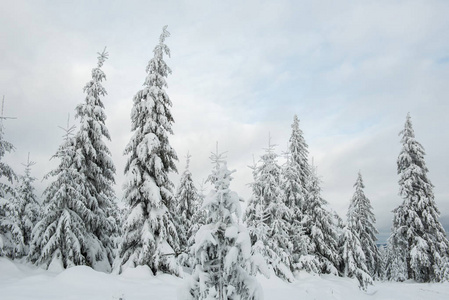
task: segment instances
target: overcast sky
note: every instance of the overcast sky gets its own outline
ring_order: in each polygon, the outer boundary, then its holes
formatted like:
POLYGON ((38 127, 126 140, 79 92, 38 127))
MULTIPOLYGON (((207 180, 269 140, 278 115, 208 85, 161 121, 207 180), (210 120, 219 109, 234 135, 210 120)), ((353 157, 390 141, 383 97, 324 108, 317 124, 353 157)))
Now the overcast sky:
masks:
MULTIPOLYGON (((133 95, 142 87, 146 74, 145 69, 164 24, 172 34, 166 41, 173 55, 165 60, 174 72, 168 79, 168 94, 173 102, 174 134, 170 140, 179 157, 179 174, 184 170, 187 150, 192 154, 191 169, 196 183, 206 178, 211 167, 208 157, 218 140, 221 151, 228 151, 228 166, 235 170, 232 188, 247 199, 251 193, 247 185, 252 179, 249 167, 254 154, 257 160, 267 145, 269 132, 279 154, 286 150, 294 113, 300 118, 300 125, 322 181, 323 196, 344 219, 358 171, 362 172, 366 187, 365 191, 374 206, 381 242, 389 235, 393 209, 402 202, 398 194, 396 162, 401 147, 398 132, 403 128, 406 115, 410 111, 417 139, 427 150, 426 160, 443 224, 449 230, 449 142, 448 138, 449 118, 449 1, 127 1, 10 1, 0 0, 0 95, 5 95, 5 115, 18 117, 5 123, 6 139, 15 145, 16 151, 3 158, 20 173, 29 151, 36 164, 31 172, 39 179, 36 184, 39 195, 49 182, 40 179, 59 163, 50 159, 61 143, 63 133, 57 126, 65 126, 69 112, 74 125, 75 106, 84 100, 83 88, 97 62, 97 53, 106 46, 110 55, 103 68, 107 76, 105 87, 109 95, 103 99, 108 117, 107 123, 112 139, 109 144, 117 169, 117 196, 122 197, 123 171, 126 158, 122 154, 131 134, 130 115, 133 95)), ((173 182, 178 185, 179 175, 172 175, 173 182)))

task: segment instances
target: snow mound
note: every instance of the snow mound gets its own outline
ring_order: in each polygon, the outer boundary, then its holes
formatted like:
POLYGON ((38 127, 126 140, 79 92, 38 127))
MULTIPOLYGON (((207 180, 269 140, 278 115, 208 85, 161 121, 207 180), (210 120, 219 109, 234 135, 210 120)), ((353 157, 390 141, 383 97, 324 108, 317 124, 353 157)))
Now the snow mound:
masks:
MULTIPOLYGON (((122 275, 113 275, 95 271, 88 267, 79 266, 70 268, 56 275, 51 272, 26 264, 9 260, 5 258, 0 258, 0 299, 11 300, 31 300, 35 299, 56 300, 96 300, 100 299, 111 300, 116 300, 122 297, 127 300, 144 300, 152 299, 175 300, 184 299, 187 294, 182 288, 185 280, 165 274, 152 275, 151 270, 147 267, 128 268, 122 275)), ((374 286, 370 286, 366 292, 360 290, 356 279, 338 277, 331 275, 312 275, 305 272, 299 272, 296 276, 296 280, 292 283, 287 283, 272 274, 270 280, 259 274, 258 279, 262 286, 265 300, 301 299, 334 300, 382 300, 386 299, 405 300, 419 300, 423 299, 442 300, 449 300, 449 283, 428 283, 424 284, 411 281, 401 283, 395 282, 380 282, 376 281, 374 286)))
POLYGON ((121 275, 122 277, 130 279, 151 279, 154 277, 153 273, 149 267, 145 265, 146 266, 138 266, 134 268, 126 268, 121 275))
POLYGON ((96 281, 104 279, 107 274, 102 272, 96 271, 91 268, 87 266, 75 266, 61 272, 61 273, 56 276, 56 280, 63 282, 77 282, 88 281, 93 280, 91 281, 96 281))

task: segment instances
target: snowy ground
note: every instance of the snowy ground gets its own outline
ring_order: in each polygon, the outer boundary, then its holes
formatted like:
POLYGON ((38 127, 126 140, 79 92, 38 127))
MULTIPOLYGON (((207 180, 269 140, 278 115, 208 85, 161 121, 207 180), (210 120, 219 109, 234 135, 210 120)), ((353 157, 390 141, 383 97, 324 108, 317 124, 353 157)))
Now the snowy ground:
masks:
MULTIPOLYGON (((142 267, 129 270, 121 275, 112 275, 94 271, 87 267, 76 267, 60 272, 47 271, 23 264, 0 258, 0 299, 7 300, 37 299, 42 300, 81 299, 85 300, 96 299, 117 300, 123 295, 125 300, 161 299, 168 300, 176 300, 178 287, 183 283, 182 279, 167 275, 153 276, 148 268, 142 267)), ((421 284, 410 282, 402 283, 378 282, 366 292, 360 291, 355 280, 330 276, 313 276, 305 273, 300 274, 296 282, 289 284, 276 278, 268 279, 261 277, 259 279, 264 291, 265 300, 299 299, 303 300, 312 299, 343 299, 347 300, 356 299, 404 299, 411 300, 424 299, 428 300, 449 299, 449 283, 437 284, 421 284)))

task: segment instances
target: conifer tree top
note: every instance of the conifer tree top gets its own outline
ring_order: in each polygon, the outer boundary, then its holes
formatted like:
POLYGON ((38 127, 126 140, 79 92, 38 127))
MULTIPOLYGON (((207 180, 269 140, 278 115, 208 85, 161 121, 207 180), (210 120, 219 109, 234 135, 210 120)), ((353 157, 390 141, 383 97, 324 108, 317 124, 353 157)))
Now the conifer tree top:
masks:
POLYGON ((403 138, 407 137, 411 138, 415 138, 414 130, 413 130, 410 113, 407 113, 406 120, 404 127, 404 129, 398 134, 403 136, 403 138))
POLYGON ((36 164, 34 161, 30 161, 30 153, 28 153, 27 163, 26 161, 26 163, 22 163, 22 164, 25 168, 25 176, 28 177, 30 176, 31 168, 32 166, 36 164))
POLYGON ((357 179, 354 185, 355 188, 356 186, 356 189, 361 189, 365 188, 362 177, 361 172, 360 170, 358 173, 357 179))
POLYGON ((185 170, 187 171, 189 170, 190 160, 192 156, 191 156, 189 152, 188 152, 186 156, 186 166, 185 170))
MULTIPOLYGON (((8 119, 12 119, 14 118, 4 116, 4 96, 3 96, 1 112, 0 119, 0 159, 7 153, 5 152, 10 152, 14 151, 14 147, 10 142, 6 141, 3 139, 4 135, 4 129, 3 120, 8 119)), ((3 168, 2 173, 4 173, 0 175, 6 176, 9 181, 12 182, 12 180, 16 178, 16 176, 12 169, 7 165, 5 164, 1 167, 3 168)))
POLYGON ((410 114, 408 112, 404 128, 399 134, 401 137, 401 142, 403 146, 399 155, 397 162, 397 172, 402 175, 399 182, 400 184, 400 195, 405 196, 411 194, 416 193, 418 189, 414 189, 411 183, 417 180, 421 182, 420 187, 425 190, 427 194, 433 198, 433 192, 430 190, 433 186, 427 176, 428 169, 426 166, 424 158, 425 154, 424 148, 415 138, 415 134, 412 125, 410 114))
POLYGON ((291 136, 289 140, 290 145, 289 146, 289 150, 292 156, 292 159, 297 163, 306 163, 308 154, 307 145, 303 136, 303 133, 299 126, 299 119, 297 115, 294 115, 294 119, 291 126, 292 132, 291 136))
POLYGON ((101 68, 103 65, 106 59, 108 59, 109 54, 110 53, 106 52, 106 46, 103 51, 103 52, 99 53, 101 52, 96 53, 99 55, 98 58, 98 65, 97 63, 98 68, 101 68))

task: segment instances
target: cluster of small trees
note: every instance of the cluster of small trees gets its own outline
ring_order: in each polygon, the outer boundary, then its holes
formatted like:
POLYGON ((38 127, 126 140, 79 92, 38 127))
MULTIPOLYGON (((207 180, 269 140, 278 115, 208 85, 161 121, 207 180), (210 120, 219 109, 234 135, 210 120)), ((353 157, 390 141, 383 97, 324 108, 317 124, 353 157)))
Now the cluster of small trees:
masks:
POLYGON ((122 272, 129 267, 146 264, 155 274, 160 271, 180 276, 182 266, 191 273, 183 296, 189 299, 259 299, 261 291, 254 276, 258 271, 267 276, 273 274, 289 282, 294 281, 294 274, 302 270, 318 274, 326 273, 357 278, 361 288, 365 289, 375 279, 431 281, 449 280, 449 242, 443 228, 438 220, 439 216, 424 160, 424 149, 415 139, 409 115, 402 133, 403 148, 398 159, 399 185, 403 203, 395 209, 392 232, 387 249, 379 249, 376 243, 375 215, 369 199, 365 196, 363 179, 359 172, 345 222, 336 214, 330 211, 321 195, 320 181, 314 166, 309 164, 308 148, 299 125, 298 116, 294 117, 285 163, 281 166, 270 138, 264 154, 253 165, 252 197, 248 201, 246 211, 242 212, 238 195, 230 189, 231 173, 223 155, 217 151, 210 156, 214 166, 208 181, 213 187, 207 196, 196 188, 189 168, 190 154, 177 191, 169 178, 169 172, 176 172, 177 154, 168 141, 174 121, 170 111, 172 104, 165 90, 167 77, 171 72, 163 57, 171 53, 165 42, 169 34, 165 26, 149 63, 143 88, 134 95, 131 117, 133 134, 124 152, 128 159, 125 169, 126 179, 124 190, 125 211, 119 210, 113 188, 115 168, 105 141, 111 138, 105 124, 106 116, 102 99, 107 93, 102 84, 106 77, 101 69, 109 54, 105 51, 99 53, 98 64, 92 71, 92 79, 84 86, 85 101, 76 107, 76 116, 80 122, 78 130, 68 123, 62 143, 53 157, 59 159, 59 166, 44 178, 53 180, 44 191, 42 208, 32 185, 31 167, 34 163, 27 159, 24 176, 16 176, 13 170, 3 162, 3 156, 14 147, 3 139, 3 118, 0 124, 0 177, 4 179, 0 186, 0 255, 15 258, 25 257, 32 263, 48 268, 66 268, 77 265, 88 265, 97 270, 122 272))
POLYGON ((304 138, 296 115, 292 125, 292 131, 286 156, 286 163, 281 166, 277 163, 277 155, 270 140, 265 152, 253 167, 252 197, 249 201, 245 216, 245 220, 250 232, 253 252, 261 254, 276 275, 288 281, 294 281, 294 273, 302 270, 318 274, 327 273, 359 278, 360 285, 363 289, 375 278, 379 278, 378 263, 380 259, 376 241, 375 219, 369 199, 364 195, 362 178, 360 174, 355 185, 356 189, 348 211, 348 220, 345 226, 338 216, 327 209, 327 203, 321 196, 320 182, 315 167, 308 164, 308 147, 304 138))

